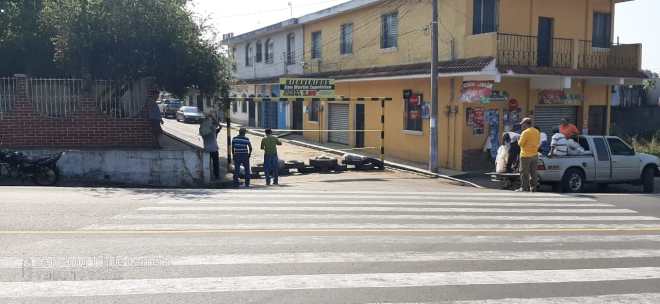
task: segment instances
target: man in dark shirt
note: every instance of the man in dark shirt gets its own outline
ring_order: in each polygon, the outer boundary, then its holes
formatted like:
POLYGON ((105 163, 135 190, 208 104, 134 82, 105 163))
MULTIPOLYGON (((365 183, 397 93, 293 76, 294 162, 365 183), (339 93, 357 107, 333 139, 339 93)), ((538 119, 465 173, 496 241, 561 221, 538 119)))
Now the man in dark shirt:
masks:
POLYGON ((154 144, 157 149, 161 149, 160 141, 160 137, 162 133, 161 125, 165 123, 162 118, 161 111, 156 102, 151 102, 148 107, 147 117, 148 119, 152 134, 154 138, 154 144))
POLYGON ((232 149, 234 161, 234 170, 233 174, 234 186, 237 187, 240 185, 239 181, 240 171, 240 167, 243 166, 245 175, 245 186, 248 187, 250 186, 250 178, 251 172, 250 163, 250 159, 253 149, 250 141, 245 135, 247 131, 245 128, 241 128, 238 135, 232 139, 232 149))

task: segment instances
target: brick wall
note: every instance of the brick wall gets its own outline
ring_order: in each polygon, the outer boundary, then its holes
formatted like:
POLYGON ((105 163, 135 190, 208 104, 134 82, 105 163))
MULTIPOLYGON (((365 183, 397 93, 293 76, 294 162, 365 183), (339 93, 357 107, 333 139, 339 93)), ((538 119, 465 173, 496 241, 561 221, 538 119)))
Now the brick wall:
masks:
MULTIPOLYGON (((97 108, 94 97, 83 97, 80 101, 80 110, 66 118, 49 118, 34 111, 33 104, 26 87, 27 79, 23 77, 18 77, 17 86, 17 97, 15 105, 12 110, 0 116, 0 148, 111 148, 123 147, 132 148, 151 147, 155 145, 148 121, 146 117, 146 108, 135 118, 113 118, 100 112, 97 108)), ((158 92, 149 92, 149 100, 155 100, 158 92)))

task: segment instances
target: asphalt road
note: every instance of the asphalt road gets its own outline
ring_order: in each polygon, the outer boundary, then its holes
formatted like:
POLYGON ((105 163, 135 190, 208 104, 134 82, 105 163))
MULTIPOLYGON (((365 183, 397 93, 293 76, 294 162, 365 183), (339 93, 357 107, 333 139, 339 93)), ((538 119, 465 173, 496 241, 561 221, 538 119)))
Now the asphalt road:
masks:
POLYGON ((316 180, 279 187, 230 190, 183 190, 0 187, 0 303, 441 303, 458 301, 463 304, 524 303, 660 303, 660 196, 625 194, 567 196, 545 193, 533 195, 458 187, 393 171, 381 179, 374 178, 384 173, 371 173, 373 178, 359 182, 321 174, 316 180))

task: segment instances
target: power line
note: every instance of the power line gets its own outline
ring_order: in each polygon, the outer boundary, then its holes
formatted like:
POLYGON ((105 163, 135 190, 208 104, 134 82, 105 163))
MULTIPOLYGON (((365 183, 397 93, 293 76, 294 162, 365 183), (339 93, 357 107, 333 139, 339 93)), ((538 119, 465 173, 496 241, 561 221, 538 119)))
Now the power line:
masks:
MULTIPOLYGON (((290 7, 286 7, 288 8, 283 8, 268 10, 242 14, 236 14, 221 16, 215 16, 215 18, 231 18, 244 17, 261 15, 275 12, 286 11, 290 10, 290 7)), ((344 0, 325 0, 327 1, 322 1, 310 3, 306 3, 305 5, 300 5, 300 7, 309 7, 322 4, 334 3, 340 1, 346 1, 344 0)))

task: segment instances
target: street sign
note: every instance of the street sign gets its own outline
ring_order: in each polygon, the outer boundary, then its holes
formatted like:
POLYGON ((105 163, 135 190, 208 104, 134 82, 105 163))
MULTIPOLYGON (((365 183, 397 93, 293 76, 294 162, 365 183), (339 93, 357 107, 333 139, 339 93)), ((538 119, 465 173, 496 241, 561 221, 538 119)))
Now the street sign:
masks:
POLYGON ((280 78, 280 97, 286 98, 309 97, 317 97, 321 98, 326 97, 335 97, 335 79, 301 78, 280 78))

